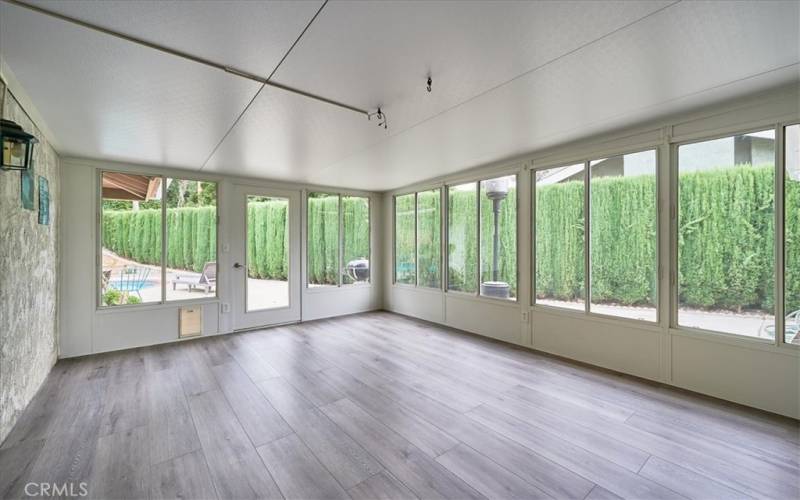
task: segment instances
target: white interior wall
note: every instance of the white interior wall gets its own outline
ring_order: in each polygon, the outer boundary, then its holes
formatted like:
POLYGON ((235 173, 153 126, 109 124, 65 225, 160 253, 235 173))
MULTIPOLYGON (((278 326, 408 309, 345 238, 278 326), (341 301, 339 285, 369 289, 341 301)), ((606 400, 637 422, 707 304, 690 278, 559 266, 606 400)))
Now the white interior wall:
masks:
POLYGON ((773 127, 779 123, 800 121, 800 93, 796 84, 691 113, 687 113, 595 138, 531 154, 506 163, 489 165, 393 191, 384 196, 382 238, 385 242, 387 259, 383 263, 385 309, 651 380, 657 381, 800 419, 800 350, 792 345, 776 345, 748 338, 676 328, 670 317, 672 298, 668 271, 675 254, 670 236, 670 175, 675 142, 712 138, 747 130, 773 127), (566 165, 579 161, 639 150, 656 147, 659 157, 659 267, 661 274, 659 289, 660 318, 655 324, 532 305, 531 168, 566 165), (434 289, 425 289, 393 284, 393 195, 488 178, 500 174, 517 172, 519 176, 518 251, 518 302, 508 302, 434 289))
POLYGON ((303 321, 372 310, 381 308, 383 287, 381 274, 373 271, 370 285, 320 289, 307 289, 305 271, 306 191, 319 191, 370 196, 371 210, 371 258, 373 262, 383 262, 380 229, 382 198, 381 194, 342 190, 319 186, 291 184, 253 179, 198 174, 192 171, 157 168, 148 166, 70 158, 63 161, 62 179, 64 183, 62 203, 63 217, 61 248, 62 260, 60 358, 177 341, 178 337, 178 316, 181 302, 130 307, 98 308, 96 302, 96 258, 98 222, 98 173, 103 170, 125 171, 218 182, 219 225, 218 242, 218 293, 216 298, 198 299, 191 304, 202 306, 204 335, 224 334, 233 331, 233 313, 221 313, 221 304, 233 301, 233 287, 228 270, 232 268, 233 260, 230 252, 221 251, 230 240, 230 227, 233 214, 231 193, 235 184, 302 192, 300 241, 290 241, 291 245, 302 245, 301 270, 302 285, 301 304, 301 317, 303 321))

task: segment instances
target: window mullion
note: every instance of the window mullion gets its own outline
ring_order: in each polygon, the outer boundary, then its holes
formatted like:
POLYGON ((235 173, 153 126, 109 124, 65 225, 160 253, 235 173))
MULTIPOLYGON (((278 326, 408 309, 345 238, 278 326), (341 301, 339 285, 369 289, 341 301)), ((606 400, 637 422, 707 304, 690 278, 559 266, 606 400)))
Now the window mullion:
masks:
POLYGON ((477 227, 476 236, 476 247, 477 245, 476 254, 476 290, 475 295, 480 297, 481 271, 482 258, 481 253, 481 216, 480 181, 475 182, 476 209, 476 221, 477 227))
POLYGON ((419 192, 415 192, 414 199, 414 217, 415 229, 414 238, 415 260, 415 286, 419 287, 420 268, 419 257, 419 239, 420 235, 419 232, 419 192))
POLYGON ((167 209, 166 196, 167 192, 166 183, 166 177, 162 175, 161 180, 161 257, 160 261, 161 273, 161 303, 166 303, 166 289, 167 285, 166 280, 167 275, 166 268, 167 238, 167 209))
POLYGON ((774 271, 775 281, 774 300, 775 318, 775 333, 773 341, 776 345, 784 344, 786 331, 785 322, 785 233, 785 167, 786 155, 785 140, 786 128, 778 124, 776 128, 775 167, 775 226, 774 236, 775 240, 774 257, 775 267, 774 271))
POLYGON ((342 287, 342 277, 344 269, 344 265, 343 261, 344 257, 344 222, 342 198, 341 193, 338 196, 338 223, 339 227, 338 232, 338 241, 337 258, 338 265, 337 280, 337 286, 342 287))
POLYGON ((591 251, 590 240, 591 236, 590 211, 591 204, 590 195, 591 166, 589 160, 584 163, 584 249, 584 306, 586 314, 590 312, 591 296, 591 260, 590 249, 591 251))

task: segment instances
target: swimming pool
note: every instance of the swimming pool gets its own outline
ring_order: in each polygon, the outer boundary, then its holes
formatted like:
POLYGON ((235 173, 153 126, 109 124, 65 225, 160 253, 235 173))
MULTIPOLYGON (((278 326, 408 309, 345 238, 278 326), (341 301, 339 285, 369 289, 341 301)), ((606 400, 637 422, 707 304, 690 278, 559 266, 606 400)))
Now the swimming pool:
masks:
POLYGON ((134 291, 154 287, 159 285, 159 282, 155 280, 144 280, 143 282, 129 281, 114 280, 110 282, 110 286, 117 290, 122 291, 134 291))

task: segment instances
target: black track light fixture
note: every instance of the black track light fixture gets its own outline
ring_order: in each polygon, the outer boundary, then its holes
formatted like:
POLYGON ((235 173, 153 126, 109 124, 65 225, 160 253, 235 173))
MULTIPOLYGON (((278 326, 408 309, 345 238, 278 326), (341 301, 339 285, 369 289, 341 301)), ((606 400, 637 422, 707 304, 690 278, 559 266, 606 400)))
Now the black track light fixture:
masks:
POLYGON ((376 112, 368 114, 368 120, 370 120, 373 115, 377 118, 379 127, 383 127, 384 129, 388 129, 388 121, 385 111, 384 113, 380 107, 378 107, 376 112))

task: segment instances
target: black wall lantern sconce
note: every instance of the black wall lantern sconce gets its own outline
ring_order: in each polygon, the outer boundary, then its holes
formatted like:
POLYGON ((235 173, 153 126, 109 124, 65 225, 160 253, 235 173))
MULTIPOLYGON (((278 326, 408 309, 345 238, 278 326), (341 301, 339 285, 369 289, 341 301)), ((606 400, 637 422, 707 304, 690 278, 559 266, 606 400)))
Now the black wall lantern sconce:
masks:
POLYGON ((12 121, 2 119, 0 122, 0 138, 2 142, 2 162, 0 165, 0 170, 27 170, 32 163, 34 145, 39 141, 32 135, 25 132, 19 125, 12 121))

